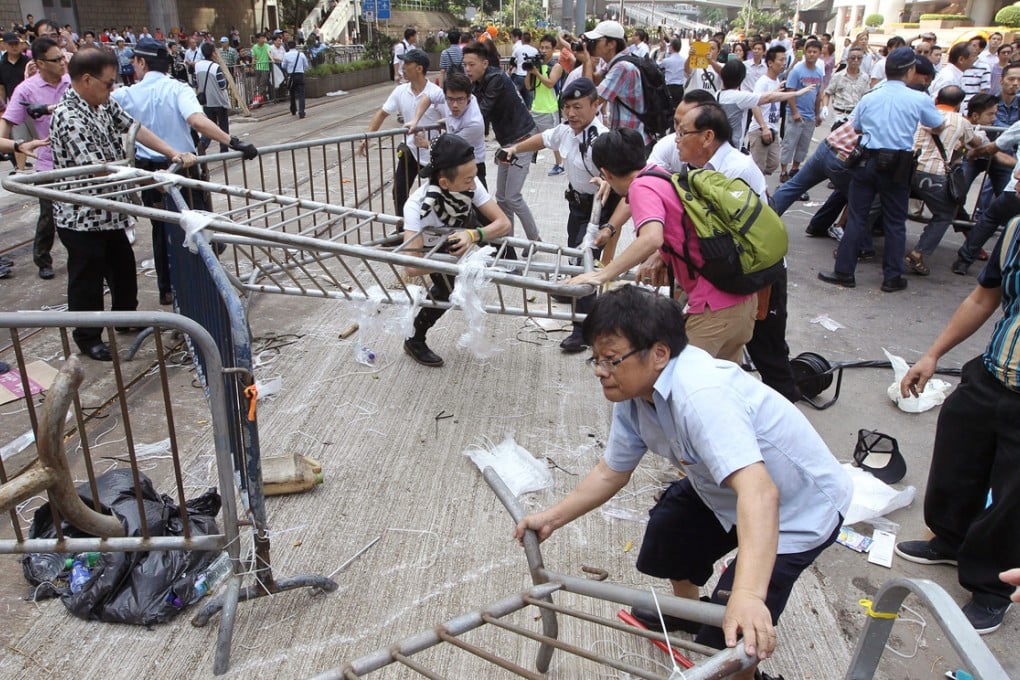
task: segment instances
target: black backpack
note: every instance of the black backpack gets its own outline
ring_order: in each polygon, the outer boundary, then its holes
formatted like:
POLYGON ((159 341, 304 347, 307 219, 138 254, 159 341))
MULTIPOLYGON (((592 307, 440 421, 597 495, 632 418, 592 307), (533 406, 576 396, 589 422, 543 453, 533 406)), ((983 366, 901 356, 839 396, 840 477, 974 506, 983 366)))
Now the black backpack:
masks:
POLYGON ((615 101, 639 118, 647 134, 655 141, 673 131, 673 121, 674 107, 665 83, 664 74, 656 62, 648 58, 628 54, 621 57, 617 61, 629 63, 637 67, 640 73, 644 106, 644 112, 635 111, 620 98, 615 101))
POLYGON ((446 76, 448 79, 451 75, 458 74, 465 74, 465 72, 462 61, 459 63, 454 62, 453 57, 454 48, 452 46, 443 51, 448 55, 450 62, 446 70, 446 76))

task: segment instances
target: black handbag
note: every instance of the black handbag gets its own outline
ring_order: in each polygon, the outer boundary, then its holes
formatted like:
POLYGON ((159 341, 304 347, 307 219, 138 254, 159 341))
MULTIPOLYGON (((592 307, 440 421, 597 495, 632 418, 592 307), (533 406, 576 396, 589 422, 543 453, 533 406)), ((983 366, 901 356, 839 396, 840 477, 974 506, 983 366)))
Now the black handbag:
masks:
POLYGON ((947 194, 950 200, 961 205, 966 200, 967 190, 968 188, 965 173, 962 162, 951 163, 945 148, 939 136, 931 133, 934 142, 940 154, 944 164, 946 172, 946 186, 947 194))

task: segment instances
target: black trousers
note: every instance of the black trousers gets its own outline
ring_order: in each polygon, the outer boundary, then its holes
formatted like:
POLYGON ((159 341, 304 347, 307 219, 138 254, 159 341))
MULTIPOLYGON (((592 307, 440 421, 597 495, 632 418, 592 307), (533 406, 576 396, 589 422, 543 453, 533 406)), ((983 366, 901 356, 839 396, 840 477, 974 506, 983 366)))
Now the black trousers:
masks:
POLYGON ((672 105, 675 109, 682 101, 684 93, 684 85, 667 84, 666 87, 670 97, 672 105))
POLYGON ((1020 441, 1020 394, 1007 388, 985 369, 982 357, 976 357, 964 365, 960 383, 943 404, 939 414, 924 504, 924 520, 934 534, 933 548, 957 556, 959 583, 973 593, 975 601, 986 606, 1004 606, 1014 588, 998 580, 998 572, 1020 565, 1020 441), (985 508, 989 488, 994 501, 985 508))
MULTIPOLYGON (((167 223, 157 220, 150 220, 152 224, 152 238, 154 265, 156 273, 158 291, 161 296, 172 292, 168 251, 167 223)), ((143 205, 176 211, 176 205, 167 205, 168 196, 156 189, 147 189, 142 191, 143 205)), ((208 210, 208 205, 203 192, 186 190, 181 190, 186 203, 192 210, 208 210)), ((136 162, 137 167, 147 170, 164 170, 169 166, 164 162, 154 162, 139 158, 136 162)), ((199 180, 200 172, 197 165, 180 173, 199 180)))
POLYGON ((395 210, 394 215, 403 215, 403 209, 419 171, 419 164, 417 160, 417 155, 414 150, 402 144, 398 151, 398 161, 394 173, 393 196, 395 210))
POLYGON ((303 117, 305 114, 305 77, 304 73, 293 72, 290 76, 289 98, 291 114, 298 113, 303 117))
POLYGON ((33 261, 37 268, 48 267, 52 268, 53 262, 51 251, 55 240, 56 230, 53 214, 53 206, 51 201, 39 198, 39 212, 33 244, 33 261))
POLYGON ((993 234, 999 226, 1004 225, 1013 217, 1020 214, 1020 198, 1015 191, 1004 191, 996 197, 982 214, 974 227, 970 230, 964 243, 958 251, 958 257, 969 264, 976 260, 982 247, 993 234))
MULTIPOLYGON (((419 312, 414 321, 414 334, 413 339, 421 341, 425 340, 428 331, 446 311, 445 309, 423 308, 419 312)), ((432 284, 429 290, 429 296, 434 300, 444 302, 448 301, 452 292, 453 280, 441 274, 431 272, 430 277, 432 284)))
POLYGON ((755 321, 752 338, 745 346, 764 383, 781 394, 791 402, 797 402, 801 397, 801 393, 795 381, 789 359, 789 348, 785 338, 787 319, 787 270, 784 268, 781 278, 771 285, 767 312, 764 319, 755 321))
MULTIPOLYGON (((104 311, 103 286, 104 280, 111 290, 111 311, 133 311, 137 309, 137 284, 134 252, 123 229, 87 232, 64 229, 58 229, 58 235, 68 254, 68 276, 67 289, 68 311, 104 311)), ((101 342, 102 328, 76 328, 72 334, 74 341, 83 352, 101 342)))
MULTIPOLYGON (((567 245, 571 248, 577 248, 582 244, 590 218, 593 199, 584 201, 568 200, 568 218, 567 223, 568 241, 567 245)), ((603 224, 609 219, 619 203, 621 197, 613 191, 600 211, 599 223, 603 224)), ((594 294, 577 300, 576 309, 578 313, 586 314, 590 312, 596 299, 596 295, 594 294)), ((596 260, 601 257, 601 249, 593 249, 593 256, 596 260)), ((580 329, 581 324, 575 323, 574 330, 580 329)))
MULTIPOLYGON (((211 119, 222 131, 229 134, 229 109, 225 107, 203 107, 203 111, 207 117, 211 119)), ((220 143, 219 147, 220 153, 226 153, 229 149, 228 145, 220 143)), ((210 141, 202 136, 201 140, 202 146, 207 146, 210 141)))

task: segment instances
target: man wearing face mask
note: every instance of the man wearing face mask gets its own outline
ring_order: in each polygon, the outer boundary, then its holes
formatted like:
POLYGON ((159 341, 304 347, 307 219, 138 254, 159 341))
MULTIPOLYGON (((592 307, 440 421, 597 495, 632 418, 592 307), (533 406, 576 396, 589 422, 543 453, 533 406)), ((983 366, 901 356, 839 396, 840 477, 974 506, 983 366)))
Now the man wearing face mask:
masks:
MULTIPOLYGON (((473 244, 481 244, 511 232, 509 220, 485 188, 476 184, 476 169, 474 149, 466 140, 454 134, 442 134, 431 144, 430 163, 421 169, 420 175, 429 179, 409 196, 404 206, 404 252, 421 256, 432 251, 448 252, 458 257, 464 255, 473 244), (483 227, 479 227, 478 213, 489 222, 483 227)), ((445 309, 423 308, 414 319, 414 335, 404 341, 404 351, 417 362, 427 367, 441 367, 445 361, 426 345, 426 334, 444 313, 445 309)), ((407 266, 407 274, 413 276, 429 274, 432 284, 429 293, 430 300, 448 302, 454 284, 448 276, 407 266)))

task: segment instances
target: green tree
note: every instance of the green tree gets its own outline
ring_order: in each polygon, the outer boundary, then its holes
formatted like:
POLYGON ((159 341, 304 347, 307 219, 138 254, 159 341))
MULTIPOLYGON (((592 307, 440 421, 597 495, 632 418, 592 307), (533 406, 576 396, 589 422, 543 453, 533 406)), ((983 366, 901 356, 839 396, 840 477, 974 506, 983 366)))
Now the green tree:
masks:
POLYGON ((317 0, 283 0, 279 3, 280 11, 280 20, 282 25, 289 28, 296 25, 300 26, 308 15, 317 6, 317 0))
POLYGON ((703 23, 715 26, 721 26, 727 22, 727 16, 726 11, 721 8, 702 5, 699 9, 699 21, 703 23))

